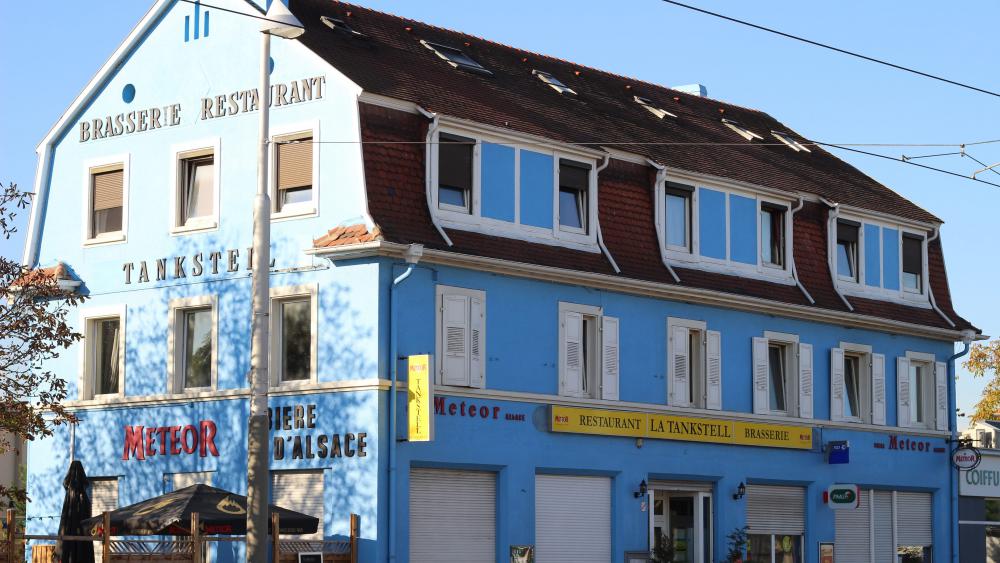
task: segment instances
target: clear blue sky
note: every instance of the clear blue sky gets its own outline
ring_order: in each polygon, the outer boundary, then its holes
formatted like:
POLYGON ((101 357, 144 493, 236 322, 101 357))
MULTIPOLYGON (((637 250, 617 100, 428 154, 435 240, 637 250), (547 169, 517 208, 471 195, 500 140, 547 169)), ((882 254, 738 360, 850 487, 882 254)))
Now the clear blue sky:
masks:
MULTIPOLYGON (((1000 138, 1000 98, 964 90, 732 24, 653 0, 610 2, 571 0, 472 2, 465 0, 403 1, 365 0, 367 6, 667 86, 698 82, 706 85, 711 97, 767 111, 808 138, 839 143, 958 143, 1000 138)), ((0 110, 0 181, 32 187, 36 162, 34 148, 53 123, 150 6, 153 0, 121 0, 29 2, 9 0, 0 2, 0 59, 4 80, 0 110)), ((736 2, 689 0, 691 4, 1000 92, 1000 75, 995 71, 1000 52, 995 23, 1000 20, 1000 4, 989 2, 966 3, 841 1, 820 4, 800 1, 736 2)), ((943 239, 953 297, 959 310, 988 334, 1000 336, 1000 304, 995 290, 1000 272, 996 244, 1000 228, 1000 189, 926 171, 907 165, 839 151, 837 155, 944 219, 943 239)), ((958 407, 969 413, 984 383, 960 374, 958 407)), ((980 167, 968 158, 950 156, 917 161, 969 174, 980 167)), ((1000 161, 1000 143, 968 148, 973 156, 990 164, 1000 161)), ((950 148, 881 148, 882 153, 896 157, 954 151, 950 148)), ((3 255, 20 257, 22 240, 0 242, 3 255)), ((1000 175, 989 173, 982 177, 1000 183, 1000 175)))

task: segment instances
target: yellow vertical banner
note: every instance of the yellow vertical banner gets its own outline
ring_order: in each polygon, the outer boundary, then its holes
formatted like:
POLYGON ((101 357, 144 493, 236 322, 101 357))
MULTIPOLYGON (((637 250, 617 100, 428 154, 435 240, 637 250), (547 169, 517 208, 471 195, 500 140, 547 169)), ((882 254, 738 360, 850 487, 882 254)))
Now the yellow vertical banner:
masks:
POLYGON ((408 381, 407 385, 408 403, 408 441, 415 442, 432 440, 432 419, 433 389, 430 374, 431 355, 424 354, 408 356, 408 381))

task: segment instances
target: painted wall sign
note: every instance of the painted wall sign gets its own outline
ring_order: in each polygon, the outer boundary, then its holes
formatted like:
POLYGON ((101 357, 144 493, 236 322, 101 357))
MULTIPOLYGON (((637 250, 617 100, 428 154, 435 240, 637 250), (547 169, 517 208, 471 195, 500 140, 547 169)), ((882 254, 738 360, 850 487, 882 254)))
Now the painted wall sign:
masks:
POLYGON ((829 486, 824 495, 824 500, 831 509, 857 509, 860 503, 860 490, 859 486, 850 484, 834 484, 829 486))
MULTIPOLYGON (((131 111, 82 120, 78 123, 79 143, 133 134, 181 125, 182 103, 172 103, 166 105, 131 111)), ((201 98, 199 121, 257 111, 259 105, 259 90, 255 88, 201 98)), ((322 99, 326 76, 317 76, 271 85, 270 107, 278 107, 322 99)))
MULTIPOLYGON (((328 459, 349 457, 367 457, 367 433, 363 432, 354 433, 349 432, 342 434, 316 434, 310 433, 273 436, 272 455, 274 460, 293 459, 328 459)), ((268 408, 270 427, 273 431, 306 430, 316 429, 316 404, 300 404, 268 408)))
POLYGON ((1000 455, 988 453, 981 456, 981 461, 979 465, 971 470, 960 472, 959 485, 960 495, 967 496, 1000 498, 1000 455))
POLYGON ((980 464, 982 457, 978 449, 970 446, 960 446, 953 451, 951 458, 953 466, 962 471, 968 471, 974 469, 980 464))
MULTIPOLYGON (((241 256, 240 249, 229 249, 225 251, 215 251, 208 253, 200 252, 190 256, 178 256, 138 262, 127 262, 123 264, 124 282, 128 286, 134 282, 140 283, 147 283, 151 281, 151 275, 155 281, 164 281, 170 279, 181 279, 191 277, 199 277, 207 273, 217 276, 220 272, 233 273, 240 271, 241 267, 241 256)), ((249 246, 242 255, 245 259, 245 271, 251 271, 253 267, 253 249, 249 246)), ((272 258, 270 267, 274 267, 276 260, 272 258)))
POLYGON ((504 413, 502 407, 498 406, 488 406, 475 403, 471 401, 464 401, 447 400, 443 397, 434 397, 434 407, 435 415, 510 421, 519 422, 525 421, 525 415, 522 413, 504 413))
POLYGON ((927 440, 923 440, 911 437, 890 435, 887 442, 876 442, 872 445, 877 449, 882 449, 908 451, 923 453, 941 453, 945 451, 945 448, 932 445, 931 441, 927 440))
POLYGON ((408 381, 407 385, 408 403, 408 437, 410 442, 427 441, 432 440, 432 423, 431 406, 433 402, 433 390, 430 375, 431 356, 425 355, 412 355, 408 357, 408 381))
POLYGON ((558 432, 648 438, 799 449, 812 449, 812 427, 757 423, 716 419, 708 419, 596 409, 575 408, 551 405, 551 431, 558 432))
POLYGON ((158 456, 192 455, 196 453, 201 457, 213 456, 218 457, 219 453, 214 441, 217 431, 215 423, 209 420, 202 420, 198 424, 156 427, 132 426, 124 426, 124 445, 122 459, 126 461, 132 459, 143 461, 158 456))

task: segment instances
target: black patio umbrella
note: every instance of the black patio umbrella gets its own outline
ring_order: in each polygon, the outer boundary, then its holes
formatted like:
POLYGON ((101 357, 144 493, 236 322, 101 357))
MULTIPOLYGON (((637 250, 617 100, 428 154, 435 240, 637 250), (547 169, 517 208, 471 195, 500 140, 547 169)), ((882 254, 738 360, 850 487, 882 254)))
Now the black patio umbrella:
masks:
MULTIPOLYGON (((241 535, 246 533, 246 497, 204 484, 197 484, 115 510, 110 513, 111 535, 174 535, 185 536, 191 534, 190 526, 192 513, 198 513, 202 534, 226 534, 241 535)), ((290 510, 270 505, 270 514, 278 513, 280 517, 280 534, 314 534, 318 527, 318 518, 290 510)), ((83 527, 90 535, 99 536, 103 525, 102 515, 98 515, 83 521, 83 527)))
MULTIPOLYGON (((63 483, 65 494, 61 514, 58 532, 60 536, 85 536, 83 522, 91 516, 91 501, 87 492, 88 480, 82 464, 77 459, 71 463, 63 483)), ((61 563, 94 563, 94 554, 93 543, 89 541, 57 541, 56 548, 56 559, 61 563)))

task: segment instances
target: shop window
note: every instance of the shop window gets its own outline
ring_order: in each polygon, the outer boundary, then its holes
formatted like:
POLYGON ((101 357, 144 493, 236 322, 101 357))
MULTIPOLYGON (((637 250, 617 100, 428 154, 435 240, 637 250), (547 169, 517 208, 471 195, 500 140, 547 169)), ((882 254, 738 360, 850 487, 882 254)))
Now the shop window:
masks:
POLYGON ((280 287, 271 289, 271 352, 270 365, 272 385, 290 384, 314 381, 316 376, 317 330, 317 301, 318 285, 309 285, 280 287))
POLYGON ((565 396, 595 398, 611 400, 618 400, 619 372, 619 322, 617 318, 604 316, 601 308, 567 303, 559 303, 559 336, 560 340, 559 375, 559 394, 565 396))
POLYGON ((857 282, 859 278, 859 235, 860 223, 841 219, 837 223, 837 274, 840 279, 848 281, 857 282))
POLYGON ((438 286, 436 291, 438 308, 436 349, 438 384, 480 388, 485 388, 486 324, 485 292, 455 287, 438 286))
POLYGON ((668 318, 668 347, 670 382, 669 405, 677 406, 716 409, 721 409, 721 336, 719 332, 706 330, 706 322, 683 319, 668 318))
POLYGON ((760 221, 761 263, 765 266, 769 266, 783 268, 785 263, 785 218, 788 207, 765 202, 761 202, 760 221))
POLYGON ((692 201, 695 187, 668 181, 665 188, 665 240, 667 249, 690 253, 692 246, 691 234, 692 230, 692 201))
POLYGON ((804 532, 805 490, 800 487, 755 484, 746 486, 747 506, 747 521, 748 531, 747 562, 758 563, 801 563, 803 559, 802 537, 804 532))
POLYGON ((760 414, 773 414, 809 418, 813 417, 813 373, 812 346, 808 344, 800 344, 796 335, 769 332, 765 332, 765 337, 753 338, 753 402, 754 412, 760 414))
POLYGON ((278 215, 309 213, 315 212, 314 145, 313 135, 309 132, 275 138, 275 181, 276 191, 273 204, 274 210, 278 215))
POLYGON ((923 238, 906 233, 902 235, 902 256, 903 286, 904 290, 917 293, 921 293, 923 289, 922 279, 923 267, 923 238))
POLYGON ((559 169, 559 181, 558 210, 560 227, 565 230, 585 234, 589 231, 588 221, 589 209, 590 173, 591 169, 589 165, 561 158, 559 169))
POLYGON ((897 358, 897 425, 904 427, 948 430, 948 406, 947 367, 944 362, 936 362, 933 354, 907 352, 906 356, 897 358))
POLYGON ((831 420, 865 423, 885 424, 885 384, 884 355, 872 353, 870 346, 846 343, 841 343, 840 347, 831 349, 831 420))
POLYGON ((473 160, 476 140, 443 133, 439 136, 438 155, 438 204, 439 208, 471 214, 472 206, 473 172, 473 160))
POLYGON ((197 297, 176 299, 170 302, 171 330, 168 337, 169 358, 168 363, 168 373, 171 383, 170 387, 174 393, 181 393, 211 389, 215 387, 216 376, 217 340, 217 312, 213 296, 199 296, 197 297))

